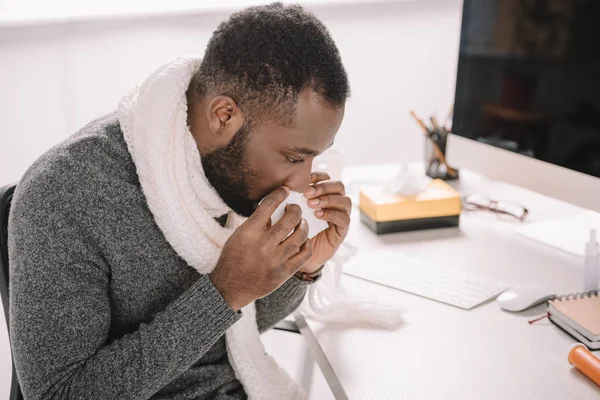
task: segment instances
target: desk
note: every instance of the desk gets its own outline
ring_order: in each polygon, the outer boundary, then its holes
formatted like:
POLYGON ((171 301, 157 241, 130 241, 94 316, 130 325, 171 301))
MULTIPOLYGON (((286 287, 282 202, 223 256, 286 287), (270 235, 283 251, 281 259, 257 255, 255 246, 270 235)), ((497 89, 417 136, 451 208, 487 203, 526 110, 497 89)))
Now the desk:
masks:
MULTIPOLYGON (((569 365, 566 357, 574 340, 546 319, 529 326, 528 320, 545 312, 543 305, 528 311, 514 314, 501 311, 494 300, 467 311, 345 275, 343 279, 345 286, 358 292, 378 293, 385 300, 408 308, 404 324, 397 331, 386 331, 356 324, 320 323, 296 313, 296 320, 337 399, 366 399, 600 399, 600 388, 569 365)), ((544 285, 560 293, 582 291, 583 261, 576 257, 542 245, 520 236, 516 232, 519 223, 499 220, 493 215, 481 213, 462 213, 460 228, 383 235, 378 237, 361 224, 355 207, 349 239, 362 250, 385 248, 480 275, 509 285, 532 284, 544 285)), ((530 221, 558 215, 566 215, 579 211, 576 207, 511 185, 491 181, 468 171, 461 170, 461 181, 451 183, 464 194, 475 193, 518 202, 530 208, 530 221)), ((343 176, 351 188, 353 179, 360 180, 360 176, 390 176, 391 167, 379 167, 366 174, 366 169, 351 169, 343 176)))

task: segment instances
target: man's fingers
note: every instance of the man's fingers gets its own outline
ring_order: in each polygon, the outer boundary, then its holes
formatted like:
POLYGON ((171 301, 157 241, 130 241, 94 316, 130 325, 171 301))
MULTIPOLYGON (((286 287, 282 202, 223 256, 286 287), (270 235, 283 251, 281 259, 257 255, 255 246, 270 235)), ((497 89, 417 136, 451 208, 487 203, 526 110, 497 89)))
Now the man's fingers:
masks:
POLYGON ((311 173, 311 178, 310 182, 314 184, 315 183, 322 181, 329 180, 331 179, 329 175, 325 172, 317 171, 311 173))
POLYGON ((317 211, 315 215, 320 219, 329 222, 334 225, 338 234, 343 238, 346 236, 350 222, 350 216, 344 212, 336 210, 330 209, 326 209, 317 211))
POLYGON ((311 208, 326 209, 324 208, 336 209, 345 213, 350 214, 352 207, 352 202, 350 198, 346 196, 340 195, 325 195, 320 197, 311 199, 307 202, 311 208))
POLYGON ((278 245, 282 242, 295 227, 300 223, 302 215, 302 210, 298 205, 294 204, 289 204, 286 208, 285 212, 281 219, 271 227, 268 229, 268 233, 271 239, 278 245))
POLYGON ((331 179, 328 173, 320 171, 316 171, 311 173, 310 180, 310 186, 304 194, 308 198, 314 197, 313 196, 315 192, 315 186, 318 182, 327 181, 331 179))
POLYGON ((297 253, 287 261, 286 266, 289 270, 288 272, 291 277, 294 274, 299 270, 310 260, 312 256, 313 246, 313 241, 308 238, 300 248, 298 253, 297 253))
POLYGON ((301 246, 305 243, 308 238, 308 224, 306 220, 302 218, 300 223, 296 227, 293 233, 284 240, 279 244, 279 248, 283 251, 283 259, 284 261, 294 256, 299 250, 301 246))
POLYGON ((345 195, 345 187, 343 183, 339 181, 326 181, 324 182, 316 183, 309 189, 305 192, 305 196, 309 199, 322 196, 326 194, 336 194, 345 195))
POLYGON ((249 225, 259 226, 265 228, 270 225, 270 219, 273 213, 282 202, 286 200, 289 194, 289 188, 283 186, 276 189, 264 198, 253 214, 249 217, 247 221, 249 225))

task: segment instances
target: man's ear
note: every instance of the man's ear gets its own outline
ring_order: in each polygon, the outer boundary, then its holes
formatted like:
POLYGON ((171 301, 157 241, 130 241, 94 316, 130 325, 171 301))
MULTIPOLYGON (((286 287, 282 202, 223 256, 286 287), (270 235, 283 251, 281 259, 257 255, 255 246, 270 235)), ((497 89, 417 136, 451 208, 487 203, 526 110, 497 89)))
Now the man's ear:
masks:
POLYGON ((207 119, 209 128, 219 146, 228 144, 233 137, 242 126, 244 121, 241 111, 236 102, 230 97, 221 95, 215 97, 211 100, 207 109, 207 119))

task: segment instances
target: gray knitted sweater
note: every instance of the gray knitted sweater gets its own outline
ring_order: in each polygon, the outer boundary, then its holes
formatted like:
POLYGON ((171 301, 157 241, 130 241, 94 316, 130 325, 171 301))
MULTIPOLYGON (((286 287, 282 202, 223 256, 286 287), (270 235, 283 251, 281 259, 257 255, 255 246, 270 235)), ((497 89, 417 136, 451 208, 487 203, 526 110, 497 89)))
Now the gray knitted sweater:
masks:
MULTIPOLYGON (((243 399, 246 395, 228 360, 224 333, 242 316, 231 309, 206 275, 200 275, 183 261, 171 247, 156 224, 146 202, 116 117, 112 114, 95 121, 39 158, 24 175, 15 192, 9 223, 10 302, 10 330, 15 366, 25 397, 31 399, 243 399)), ((290 313, 298 306, 306 291, 306 283, 293 277, 270 295, 256 302, 258 328, 262 333, 290 313)))

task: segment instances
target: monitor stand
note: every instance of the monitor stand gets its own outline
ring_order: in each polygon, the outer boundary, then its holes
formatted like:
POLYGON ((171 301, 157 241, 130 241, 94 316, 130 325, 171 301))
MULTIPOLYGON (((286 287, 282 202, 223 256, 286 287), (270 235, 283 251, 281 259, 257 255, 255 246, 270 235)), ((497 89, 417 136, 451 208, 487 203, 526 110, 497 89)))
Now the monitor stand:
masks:
POLYGON ((581 211, 583 212, 566 217, 555 218, 542 221, 525 224, 517 230, 519 234, 535 241, 581 257, 585 256, 585 245, 589 240, 590 230, 595 228, 600 236, 600 214, 593 211, 581 211))

